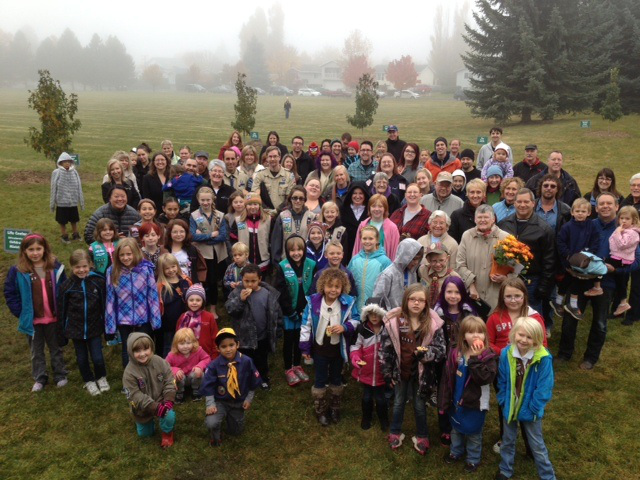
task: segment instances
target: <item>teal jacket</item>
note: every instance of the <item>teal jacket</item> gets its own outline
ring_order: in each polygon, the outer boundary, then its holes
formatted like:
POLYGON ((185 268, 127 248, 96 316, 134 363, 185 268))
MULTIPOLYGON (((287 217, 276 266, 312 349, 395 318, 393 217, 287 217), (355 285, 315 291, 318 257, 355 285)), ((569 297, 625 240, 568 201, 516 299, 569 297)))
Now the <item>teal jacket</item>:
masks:
POLYGON ((392 262, 387 256, 383 247, 371 253, 365 253, 363 249, 355 256, 351 260, 348 267, 357 283, 357 290, 359 294, 357 301, 358 309, 362 310, 365 300, 373 296, 374 287, 380 275, 392 262))

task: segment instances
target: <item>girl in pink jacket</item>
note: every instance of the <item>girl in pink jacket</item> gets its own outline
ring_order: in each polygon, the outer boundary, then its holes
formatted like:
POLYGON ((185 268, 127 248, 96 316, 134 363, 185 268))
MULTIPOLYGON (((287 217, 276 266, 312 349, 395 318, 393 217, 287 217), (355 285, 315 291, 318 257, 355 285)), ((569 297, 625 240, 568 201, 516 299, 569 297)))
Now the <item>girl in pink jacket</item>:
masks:
POLYGON ((370 429, 373 415, 374 399, 381 430, 385 431, 388 429, 388 415, 387 402, 385 394, 386 388, 385 381, 383 377, 379 352, 381 348, 380 336, 384 326, 382 320, 387 313, 385 309, 380 306, 382 302, 382 298, 369 298, 361 313, 361 321, 356 330, 357 337, 355 345, 351 348, 350 359, 353 366, 352 376, 363 385, 361 429, 366 430, 370 429))
POLYGON ((184 399, 185 386, 190 386, 192 390, 193 401, 199 401, 201 397, 198 391, 202 381, 204 370, 211 361, 210 357, 199 344, 192 329, 190 328, 181 328, 175 334, 170 353, 165 357, 171 368, 176 381, 177 392, 175 397, 176 403, 182 403, 184 399))

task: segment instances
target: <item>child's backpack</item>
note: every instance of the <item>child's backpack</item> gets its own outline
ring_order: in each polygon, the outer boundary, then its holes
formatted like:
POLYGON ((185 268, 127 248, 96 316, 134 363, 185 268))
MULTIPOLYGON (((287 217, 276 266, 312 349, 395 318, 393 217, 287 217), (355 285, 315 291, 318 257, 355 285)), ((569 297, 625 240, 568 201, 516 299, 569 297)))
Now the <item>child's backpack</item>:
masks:
POLYGON ((577 277, 584 278, 593 278, 605 275, 608 271, 606 266, 603 260, 592 253, 587 251, 583 251, 570 256, 568 260, 573 272, 577 277))

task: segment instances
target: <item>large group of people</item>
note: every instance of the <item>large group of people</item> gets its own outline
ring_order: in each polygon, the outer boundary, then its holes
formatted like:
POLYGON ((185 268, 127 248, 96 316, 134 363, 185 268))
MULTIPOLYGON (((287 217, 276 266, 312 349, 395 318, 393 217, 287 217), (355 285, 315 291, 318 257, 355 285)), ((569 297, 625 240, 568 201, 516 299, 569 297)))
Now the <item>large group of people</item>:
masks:
MULTIPOLYGON (((393 450, 401 447, 404 407, 411 399, 416 421, 415 450, 424 455, 430 447, 426 418, 428 404, 436 408, 442 444, 450 448, 445 459, 449 464, 465 458, 466 471, 478 469, 490 384, 496 388, 502 437, 493 447, 502 457, 498 479, 513 476, 514 445, 519 422, 541 478, 556 478, 542 438, 540 422, 553 386, 553 369, 547 345, 556 317, 563 317, 555 363, 569 361, 574 355, 577 326, 591 303, 592 323, 580 368, 591 371, 600 358, 611 316, 623 316, 626 327, 640 319, 640 172, 630 179, 630 195, 619 193, 613 170, 600 169, 591 190, 583 195, 575 179, 564 169, 562 151, 550 151, 544 164, 534 143, 528 144, 519 163, 498 126, 490 130, 491 141, 476 154, 457 139, 435 138, 432 152, 400 139, 397 126, 390 125, 386 142, 354 141, 350 135, 310 143, 306 152, 304 137, 296 135, 288 149, 275 131, 269 132, 267 145, 244 145, 240 133, 234 130, 213 160, 205 150, 194 152, 186 144, 175 153, 172 141, 164 140, 156 152, 145 142, 128 152, 117 150, 107 164, 101 189, 104 202, 88 219, 83 236, 89 248, 73 251, 68 278, 44 236, 33 232, 23 240, 17 265, 10 270, 5 283, 6 300, 32 350, 33 392, 42 391, 48 382, 44 348, 49 347, 57 387, 68 383, 61 345, 72 339, 85 389, 94 396, 110 389, 101 345, 122 343, 123 383, 140 435, 153 435, 155 417, 159 418, 165 448, 173 443, 175 407, 190 389, 194 400, 204 397, 211 445, 220 445, 223 419, 227 419, 229 433, 240 433, 257 389, 270 390, 269 356, 275 352, 281 331, 286 383, 291 386, 310 381, 305 364, 314 368, 312 394, 316 416, 323 426, 339 421, 347 364, 363 389, 361 428, 370 429, 374 410, 393 450), (523 271, 494 272, 495 245, 511 236, 527 246, 533 257, 523 271), (219 308, 229 315, 233 328, 217 329, 219 308)), ((78 239, 78 207, 84 206, 82 187, 71 157, 63 152, 53 173, 50 205, 60 226, 63 244, 78 239)))

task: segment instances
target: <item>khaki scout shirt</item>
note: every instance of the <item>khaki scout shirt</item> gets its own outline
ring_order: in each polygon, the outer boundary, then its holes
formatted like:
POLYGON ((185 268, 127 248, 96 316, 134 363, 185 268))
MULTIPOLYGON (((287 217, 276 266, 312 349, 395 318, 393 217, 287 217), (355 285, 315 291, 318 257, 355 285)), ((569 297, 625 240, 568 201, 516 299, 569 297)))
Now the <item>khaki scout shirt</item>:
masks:
MULTIPOLYGON (((252 192, 259 193, 261 184, 265 185, 273 206, 277 209, 284 203, 295 185, 295 181, 293 173, 286 169, 281 167, 280 171, 274 176, 268 168, 255 173, 252 188, 252 192)), ((271 210, 266 207, 265 210, 271 210)))

